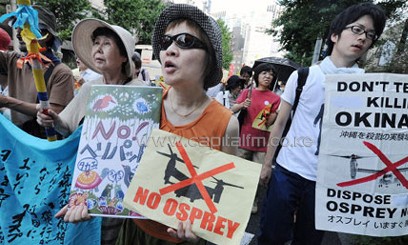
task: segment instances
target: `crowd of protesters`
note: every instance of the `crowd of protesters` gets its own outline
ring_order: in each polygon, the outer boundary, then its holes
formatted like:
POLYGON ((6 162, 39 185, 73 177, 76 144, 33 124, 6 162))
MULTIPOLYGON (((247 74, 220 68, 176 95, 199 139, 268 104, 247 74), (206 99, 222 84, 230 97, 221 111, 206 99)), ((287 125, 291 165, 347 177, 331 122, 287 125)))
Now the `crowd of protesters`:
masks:
MULTIPOLYGON (((171 4, 162 11, 155 25, 152 42, 154 54, 161 62, 163 79, 169 87, 163 92, 160 129, 188 138, 224 138, 225 145, 213 146, 215 149, 262 164, 260 183, 268 188, 265 200, 254 199, 252 213, 258 212, 258 203, 263 205, 257 244, 286 244, 289 240, 294 244, 321 244, 323 232, 316 230, 314 224, 315 185, 317 169, 317 157, 315 148, 286 148, 281 150, 273 166, 272 162, 277 146, 267 144, 269 137, 280 138, 292 109, 298 76, 295 71, 287 81, 283 81, 279 95, 273 92, 272 82, 276 79, 277 70, 272 64, 260 64, 252 68, 247 66, 242 67, 239 74, 222 80, 222 42, 221 31, 215 20, 194 6, 183 4, 171 4), (227 139, 240 138, 240 147, 229 144, 227 139), (264 128, 253 126, 256 119, 264 128), (262 138, 262 141, 251 141, 250 137, 262 138), (262 142, 256 146, 250 142, 262 142)), ((92 85, 103 84, 147 86, 151 84, 148 74, 141 66, 140 55, 135 53, 135 41, 130 32, 119 26, 115 26, 98 19, 85 19, 78 22, 73 30, 72 41, 81 75, 75 79, 72 72, 55 54, 60 49, 61 41, 57 34, 55 15, 44 7, 34 6, 39 14, 39 27, 46 37, 39 42, 44 48, 44 75, 51 108, 46 113, 39 108, 31 69, 22 69, 16 65, 23 54, 7 50, 11 42, 9 34, 0 28, 0 65, 1 83, 0 108, 2 113, 23 130, 35 136, 45 138, 43 127, 55 127, 61 138, 67 137, 81 125, 85 116, 86 104, 92 85), (80 83, 75 90, 75 80, 80 83)), ((373 45, 382 33, 385 25, 384 11, 376 5, 368 3, 349 6, 332 21, 328 38, 328 56, 318 64, 311 67, 292 125, 286 137, 290 138, 300 134, 310 136, 317 145, 320 129, 312 126, 314 118, 324 102, 324 80, 326 74, 357 73, 365 72, 356 63, 373 45)), ((190 221, 180 222, 177 230, 148 219, 119 219, 105 218, 102 223, 101 242, 105 244, 206 244, 207 242, 193 234, 190 221)), ((65 205, 56 216, 67 222, 79 222, 91 219, 84 205, 69 208, 65 205)), ((17 35, 22 53, 28 52, 18 29, 17 35)), ((208 140, 207 145, 212 146, 208 140)))

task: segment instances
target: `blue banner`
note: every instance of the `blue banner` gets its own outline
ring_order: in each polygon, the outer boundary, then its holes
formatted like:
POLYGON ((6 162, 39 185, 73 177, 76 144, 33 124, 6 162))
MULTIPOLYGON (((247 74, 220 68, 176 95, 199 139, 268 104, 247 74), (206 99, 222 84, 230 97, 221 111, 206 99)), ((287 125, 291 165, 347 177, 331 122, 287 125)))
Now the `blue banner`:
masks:
POLYGON ((93 218, 89 221, 76 224, 67 224, 61 219, 54 218, 55 214, 68 203, 73 170, 81 132, 81 127, 77 130, 67 139, 52 142, 34 137, 24 132, 0 115, 0 244, 100 244, 101 218, 93 218))

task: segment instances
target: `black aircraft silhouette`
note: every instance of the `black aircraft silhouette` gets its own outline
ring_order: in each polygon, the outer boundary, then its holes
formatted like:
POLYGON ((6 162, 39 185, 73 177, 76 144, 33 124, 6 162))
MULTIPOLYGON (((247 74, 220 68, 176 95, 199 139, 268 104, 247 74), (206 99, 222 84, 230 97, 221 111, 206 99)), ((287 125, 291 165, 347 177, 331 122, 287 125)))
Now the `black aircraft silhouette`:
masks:
POLYGON ((355 179, 358 171, 364 172, 368 169, 364 169, 358 168, 358 166, 357 159, 375 157, 373 156, 359 156, 355 154, 350 154, 352 155, 329 155, 332 156, 344 158, 346 158, 350 159, 350 175, 352 179, 355 179))
MULTIPOLYGON (((357 159, 366 158, 372 158, 377 156, 359 156, 355 154, 350 154, 352 155, 329 155, 332 156, 346 158, 350 158, 350 176, 353 180, 354 179, 356 178, 357 172, 368 173, 376 173, 381 171, 382 170, 371 169, 359 168, 358 166, 357 159)), ((381 179, 379 179, 379 187, 388 187, 388 185, 395 183, 399 186, 400 184, 399 180, 396 177, 392 178, 393 173, 387 173, 383 175, 381 179)), ((406 168, 398 168, 397 170, 401 172, 403 172, 408 171, 408 167, 406 168)))
MULTIPOLYGON (((222 194, 224 189, 224 186, 228 186, 236 188, 244 189, 244 187, 225 182, 221 179, 218 179, 212 176, 212 178, 216 180, 217 181, 210 181, 217 184, 213 187, 205 186, 207 192, 211 198, 215 203, 219 203, 222 194)), ((190 202, 194 202, 196 200, 200 199, 204 199, 202 195, 195 184, 176 190, 175 193, 177 197, 184 196, 189 198, 190 202)))
MULTIPOLYGON (((179 181, 188 180, 190 178, 185 174, 176 168, 177 161, 183 163, 184 163, 184 160, 178 157, 177 152, 175 154, 168 143, 169 152, 171 153, 166 153, 157 151, 157 153, 170 158, 167 165, 165 170, 164 183, 167 184, 175 184, 169 180, 173 177, 179 181)), ((218 179, 212 176, 215 181, 210 181, 216 184, 215 187, 211 187, 205 186, 206 189, 211 198, 214 202, 219 203, 221 195, 224 189, 224 186, 228 186, 243 189, 245 189, 241 186, 240 186, 225 182, 221 179, 218 179)), ((204 199, 195 184, 190 185, 179 189, 175 191, 176 196, 178 197, 182 196, 190 198, 190 201, 193 202, 198 199, 204 199)), ((199 167, 193 166, 195 168, 199 167)))
POLYGON ((176 168, 176 162, 178 161, 184 163, 184 160, 178 157, 178 155, 172 151, 172 150, 169 143, 168 146, 170 153, 156 152, 160 154, 170 158, 167 165, 165 170, 164 183, 167 184, 175 184, 170 181, 171 176, 172 177, 173 177, 180 181, 187 179, 188 179, 188 177, 176 168))

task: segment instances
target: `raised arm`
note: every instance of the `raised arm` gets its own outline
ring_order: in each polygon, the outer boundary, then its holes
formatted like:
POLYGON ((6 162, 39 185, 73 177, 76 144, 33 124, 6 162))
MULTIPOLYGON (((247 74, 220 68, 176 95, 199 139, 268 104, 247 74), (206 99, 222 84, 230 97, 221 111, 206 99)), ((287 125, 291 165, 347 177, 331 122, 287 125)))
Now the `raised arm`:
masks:
POLYGON ((272 168, 272 163, 273 157, 281 139, 284 129, 291 112, 292 106, 287 101, 282 100, 280 109, 271 131, 268 142, 267 148, 267 152, 265 156, 265 160, 261 171, 260 179, 260 183, 266 186, 268 183, 271 176, 272 168))

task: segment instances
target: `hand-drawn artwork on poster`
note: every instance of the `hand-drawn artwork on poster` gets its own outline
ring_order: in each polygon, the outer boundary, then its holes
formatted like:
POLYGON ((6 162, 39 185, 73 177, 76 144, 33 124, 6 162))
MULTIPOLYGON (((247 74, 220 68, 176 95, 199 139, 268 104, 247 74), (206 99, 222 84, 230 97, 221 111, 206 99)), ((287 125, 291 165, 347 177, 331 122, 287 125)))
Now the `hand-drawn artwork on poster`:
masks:
MULTIPOLYGON (((269 133, 272 127, 267 127, 267 121, 270 114, 274 112, 272 108, 272 105, 274 104, 268 104, 261 110, 255 118, 252 124, 252 127, 263 131, 268 131, 269 133)), ((276 108, 275 109, 276 111, 276 108)))
POLYGON ((408 75, 392 74, 367 74, 357 75, 344 75, 326 76, 326 92, 322 134, 319 159, 316 193, 316 224, 318 229, 374 236, 399 236, 408 234, 408 155, 407 151, 408 141, 408 75))
POLYGON ((152 87, 100 85, 93 86, 88 104, 79 146, 71 189, 70 202, 71 206, 83 204, 87 205, 91 215, 102 216, 133 217, 139 215, 123 207, 123 199, 138 166, 149 136, 152 130, 159 127, 161 104, 162 88, 152 87))
POLYGON ((200 237, 217 244, 239 244, 244 235, 245 229, 249 220, 250 212, 255 195, 261 168, 259 164, 200 145, 197 141, 191 140, 160 130, 153 130, 135 178, 132 181, 124 200, 125 207, 134 210, 142 215, 176 229, 179 222, 189 219, 192 224, 192 230, 200 237), (138 176, 152 176, 149 178, 138 178, 138 176))

